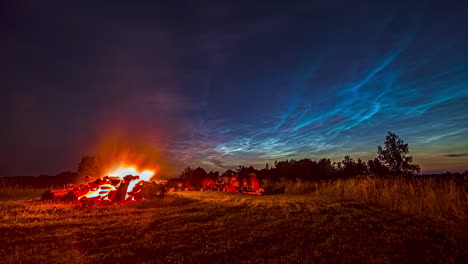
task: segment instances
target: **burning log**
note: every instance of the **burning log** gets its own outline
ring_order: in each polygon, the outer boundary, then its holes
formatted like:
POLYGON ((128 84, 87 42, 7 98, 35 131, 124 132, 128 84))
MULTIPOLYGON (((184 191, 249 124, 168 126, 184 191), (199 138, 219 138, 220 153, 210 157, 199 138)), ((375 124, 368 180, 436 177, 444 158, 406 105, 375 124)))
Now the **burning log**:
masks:
POLYGON ((162 184, 157 184, 154 182, 144 182, 141 186, 141 190, 140 194, 142 199, 144 199, 163 198, 165 194, 166 190, 165 186, 162 184))
POLYGON ((77 196, 75 192, 72 190, 63 189, 59 190, 49 190, 43 193, 41 200, 52 200, 71 201, 76 201, 78 197, 77 196))
POLYGON ((41 200, 47 200, 60 199, 66 195, 69 191, 65 189, 60 189, 62 190, 49 190, 43 193, 41 200))
POLYGON ((122 183, 121 183, 117 190, 115 195, 112 200, 114 202, 121 202, 125 200, 126 199, 127 191, 130 183, 131 182, 126 180, 122 183))

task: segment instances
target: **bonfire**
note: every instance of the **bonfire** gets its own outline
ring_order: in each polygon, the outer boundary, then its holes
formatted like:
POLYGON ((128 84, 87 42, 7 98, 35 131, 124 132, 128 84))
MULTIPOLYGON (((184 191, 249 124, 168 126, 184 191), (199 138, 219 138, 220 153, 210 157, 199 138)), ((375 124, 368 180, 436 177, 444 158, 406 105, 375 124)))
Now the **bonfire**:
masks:
POLYGON ((68 184, 67 188, 55 190, 48 190, 43 194, 42 199, 47 200, 51 199, 67 201, 96 202, 106 203, 108 204, 142 200, 164 195, 164 186, 160 185, 153 181, 150 181, 156 171, 150 170, 139 171, 133 167, 119 167, 118 169, 108 173, 108 175, 101 178, 96 178, 88 176, 85 179, 87 183, 79 185, 68 184))

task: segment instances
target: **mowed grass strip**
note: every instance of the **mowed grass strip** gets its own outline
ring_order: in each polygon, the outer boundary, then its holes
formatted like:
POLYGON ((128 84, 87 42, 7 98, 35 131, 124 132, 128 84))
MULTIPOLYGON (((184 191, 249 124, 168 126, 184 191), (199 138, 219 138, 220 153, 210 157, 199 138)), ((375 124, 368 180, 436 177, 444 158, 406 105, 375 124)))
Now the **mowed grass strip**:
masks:
POLYGON ((466 226, 419 216, 414 216, 351 200, 328 200, 314 194, 302 195, 276 195, 259 197, 235 194, 200 192, 182 192, 175 195, 168 195, 164 199, 138 202, 131 204, 89 208, 67 203, 28 201, 0 201, 0 246, 1 262, 10 263, 32 262, 57 263, 218 263, 274 263, 339 262, 390 263, 395 262, 408 263, 431 262, 458 263, 467 258, 466 226))

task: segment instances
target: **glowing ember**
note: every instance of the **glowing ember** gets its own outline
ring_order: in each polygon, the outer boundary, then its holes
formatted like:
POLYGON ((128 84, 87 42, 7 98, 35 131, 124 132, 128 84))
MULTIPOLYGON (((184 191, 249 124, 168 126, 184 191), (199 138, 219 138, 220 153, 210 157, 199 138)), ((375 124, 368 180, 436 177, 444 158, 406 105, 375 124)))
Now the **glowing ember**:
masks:
POLYGON ((124 176, 130 175, 135 176, 139 176, 139 180, 132 180, 128 186, 128 190, 134 190, 132 189, 136 186, 135 185, 142 181, 148 181, 153 177, 154 173, 154 171, 148 170, 142 171, 141 173, 136 170, 136 169, 132 167, 129 167, 125 168, 119 168, 113 172, 107 173, 113 177, 117 177, 124 181, 124 176))

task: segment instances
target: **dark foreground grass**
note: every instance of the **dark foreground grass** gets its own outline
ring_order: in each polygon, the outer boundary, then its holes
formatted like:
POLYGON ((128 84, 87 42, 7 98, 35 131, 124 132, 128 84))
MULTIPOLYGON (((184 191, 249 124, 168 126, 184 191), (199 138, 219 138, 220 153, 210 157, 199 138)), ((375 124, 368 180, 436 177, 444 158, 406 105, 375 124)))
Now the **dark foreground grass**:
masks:
POLYGON ((444 219, 423 217, 419 215, 411 215, 349 200, 332 200, 314 194, 300 195, 275 195, 262 197, 219 193, 186 192, 167 196, 163 200, 144 201, 128 205, 85 208, 73 204, 35 201, 0 201, 0 254, 2 263, 201 263, 331 263, 339 262, 360 263, 419 263, 423 262, 460 263, 468 258, 468 227, 461 218, 444 219))
POLYGON ((0 201, 24 200, 29 199, 34 199, 41 196, 46 190, 51 189, 51 188, 28 187, 17 186, 0 186, 0 201))

